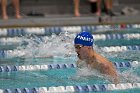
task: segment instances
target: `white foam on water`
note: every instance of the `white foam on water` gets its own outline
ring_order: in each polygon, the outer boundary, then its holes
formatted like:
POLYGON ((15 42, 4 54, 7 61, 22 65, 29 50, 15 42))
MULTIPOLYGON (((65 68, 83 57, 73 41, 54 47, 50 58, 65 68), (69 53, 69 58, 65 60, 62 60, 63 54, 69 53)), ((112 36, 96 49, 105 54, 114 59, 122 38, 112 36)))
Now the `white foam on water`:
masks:
POLYGON ((94 79, 98 81, 98 79, 100 83, 100 80, 104 80, 104 82, 109 82, 110 77, 106 76, 108 75, 102 74, 97 70, 92 68, 90 68, 90 67, 86 65, 85 61, 82 61, 82 63, 81 61, 79 65, 78 63, 78 67, 76 72, 75 79, 79 80, 77 79, 85 77, 83 78, 88 79, 90 79, 88 78, 94 79))
POLYGON ((133 70, 126 70, 128 71, 121 72, 119 73, 120 81, 121 82, 126 82, 133 83, 140 82, 140 78, 136 73, 135 74, 133 70))
MULTIPOLYGON (((65 33, 60 33, 60 35, 59 36, 54 34, 53 34, 50 36, 41 37, 33 36, 29 36, 23 37, 23 42, 25 43, 26 41, 27 45, 26 46, 24 45, 19 46, 15 51, 17 50, 22 52, 22 53, 24 52, 21 57, 25 57, 26 58, 31 57, 35 58, 33 57, 43 57, 41 58, 45 57, 60 56, 68 57, 76 53, 75 52, 73 45, 73 40, 74 34, 70 34, 67 32, 65 33)), ((13 55, 16 57, 20 57, 20 55, 18 54, 13 55)), ((9 57, 11 56, 9 55, 8 55, 9 57)), ((12 54, 11 55, 13 58, 12 54)))

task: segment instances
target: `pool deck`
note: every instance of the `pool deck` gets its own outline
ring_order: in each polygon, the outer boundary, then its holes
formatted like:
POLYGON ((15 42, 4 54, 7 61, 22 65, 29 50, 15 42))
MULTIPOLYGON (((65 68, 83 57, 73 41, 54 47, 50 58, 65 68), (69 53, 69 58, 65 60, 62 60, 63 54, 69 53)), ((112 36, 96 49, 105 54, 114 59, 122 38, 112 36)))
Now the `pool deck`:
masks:
MULTIPOLYGON (((78 25, 87 25, 106 24, 114 24, 119 23, 117 24, 124 23, 140 23, 140 0, 114 0, 113 5, 113 12, 117 15, 113 17, 110 17, 106 15, 102 12, 102 22, 99 22, 99 17, 92 13, 91 12, 91 7, 89 4, 88 0, 81 0, 80 6, 81 6, 80 10, 81 16, 79 17, 75 17, 73 14, 73 4, 71 0, 67 0, 67 2, 64 1, 66 0, 61 0, 61 2, 57 2, 57 0, 21 0, 20 6, 21 8, 21 15, 24 17, 21 19, 17 19, 13 16, 14 14, 13 9, 11 4, 9 4, 7 9, 9 17, 9 19, 7 20, 3 20, 0 14, 0 27, 15 27, 40 26, 53 26, 78 25), (31 13, 40 13, 44 15, 45 16, 26 16, 31 13), (126 7, 125 13, 127 15, 122 15, 122 9, 123 11, 126 7), (130 8, 134 9, 130 11, 127 10, 130 10, 130 8), (138 13, 135 12, 137 11, 138 13)), ((10 1, 12 0, 8 0, 10 1)), ((0 12, 1 14, 1 10, 0 12)))
POLYGON ((128 16, 120 15, 112 17, 106 16, 102 16, 102 22, 99 22, 99 17, 96 16, 91 14, 87 14, 89 15, 83 15, 80 17, 76 17, 72 15, 54 15, 38 16, 34 16, 30 17, 32 16, 23 16, 23 18, 21 19, 17 19, 13 17, 11 17, 7 20, 3 20, 1 17, 0 21, 0 25, 1 29, 3 27, 25 27, 29 26, 27 27, 42 26, 61 26, 78 25, 88 25, 105 24, 114 24, 119 23, 117 24, 124 23, 140 23, 140 15, 126 15, 128 16))

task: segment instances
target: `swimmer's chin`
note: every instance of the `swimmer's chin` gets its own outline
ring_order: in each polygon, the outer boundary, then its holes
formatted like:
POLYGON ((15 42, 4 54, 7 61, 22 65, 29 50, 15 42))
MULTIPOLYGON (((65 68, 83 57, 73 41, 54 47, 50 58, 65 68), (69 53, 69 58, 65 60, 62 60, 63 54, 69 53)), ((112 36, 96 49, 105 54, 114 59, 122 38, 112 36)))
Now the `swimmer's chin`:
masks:
POLYGON ((83 60, 80 56, 76 56, 81 60, 83 60))

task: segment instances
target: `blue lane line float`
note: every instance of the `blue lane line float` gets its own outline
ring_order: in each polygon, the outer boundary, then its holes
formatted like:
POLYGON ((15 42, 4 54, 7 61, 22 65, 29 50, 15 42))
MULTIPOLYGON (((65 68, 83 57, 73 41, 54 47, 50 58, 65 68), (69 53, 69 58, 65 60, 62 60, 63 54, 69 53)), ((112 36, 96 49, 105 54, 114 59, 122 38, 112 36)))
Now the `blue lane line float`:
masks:
POLYGON ((5 56, 5 51, 4 50, 0 50, 0 58, 4 58, 5 56))
POLYGON ((14 93, 22 93, 22 90, 18 88, 17 87, 14 91, 14 93))
POLYGON ((138 33, 132 33, 128 34, 96 34, 95 33, 94 38, 97 42, 97 40, 113 40, 116 39, 114 40, 119 39, 128 39, 126 40, 133 39, 140 39, 140 34, 138 33))
POLYGON ((113 64, 114 64, 116 68, 131 68, 132 66, 131 62, 113 62, 113 64))
POLYGON ((48 35, 49 36, 53 34, 53 33, 57 35, 58 35, 62 32, 62 28, 60 27, 47 27, 46 26, 44 35, 48 35))
MULTIPOLYGON (((105 52, 119 52, 133 50, 138 50, 139 52, 140 48, 140 45, 133 45, 131 46, 116 46, 104 47, 100 47, 102 51, 103 50, 105 52)), ((22 53, 24 51, 17 50, 19 51, 15 50, 0 50, 0 58, 6 58, 8 56, 13 56, 12 53, 15 54, 16 54, 17 57, 18 55, 18 53, 22 53)), ((43 42, 43 40, 41 38, 37 41, 35 41, 36 43, 43 42)))
MULTIPOLYGON (((139 40, 140 38, 140 34, 138 33, 133 33, 129 34, 95 34, 93 35, 95 40, 95 41, 102 40, 113 40, 116 39, 114 40, 119 39, 126 39, 130 40, 131 39, 135 39, 139 40)), ((0 42, 4 42, 3 43, 10 41, 15 42, 17 42, 17 40, 14 40, 16 39, 12 37, 17 36, 24 36, 25 32, 24 34, 25 31, 22 31, 18 33, 14 31, 9 31, 8 34, 9 32, 8 36, 11 36, 9 37, 11 38, 7 37, 0 38, 0 42)), ((43 34, 49 36, 52 35, 54 32, 57 36, 58 35, 63 31, 59 28, 45 28, 45 32, 44 33, 46 34, 43 34), (54 31, 50 31, 50 29, 56 29, 54 31)), ((17 37, 16 38, 18 39, 19 38, 20 40, 20 37, 17 38, 17 37)), ((39 37, 44 38, 42 36, 39 37)))
POLYGON ((51 33, 50 28, 45 28, 45 35, 50 35, 48 36, 52 35, 52 31, 51 33))
MULTIPOLYGON (((2 35, 9 36, 23 36, 30 33, 31 31, 31 34, 38 34, 40 33, 42 35, 46 35, 54 33, 57 34, 61 32, 62 31, 67 30, 62 28, 64 27, 31 27, 29 28, 4 28, 0 29, 0 31, 6 29, 5 31, 7 31, 7 35, 5 34, 0 34, 0 36, 4 36, 2 35), (43 31, 42 33, 42 28, 43 29, 46 29, 44 30, 43 31), (32 30, 38 30, 37 32, 32 30), (49 28, 49 33, 48 31, 49 28), (27 30, 29 31, 26 31, 27 30)), ((86 31, 84 30, 92 32, 99 31, 115 30, 113 31, 117 30, 127 29, 136 28, 140 28, 140 24, 120 24, 116 25, 100 25, 92 26, 86 25, 88 26, 66 26, 66 28, 73 28, 73 27, 75 28, 71 30, 76 30, 72 32, 76 32, 80 30, 79 29, 79 27, 82 29, 80 31, 86 31)))
MULTIPOLYGON (((0 72, 6 72, 21 71, 28 71, 41 70, 45 70, 60 69, 64 69, 75 68, 78 66, 75 64, 50 64, 48 65, 29 65, 15 66, 0 66, 0 72)), ((134 61, 132 62, 113 62, 114 66, 118 69, 123 68, 129 68, 137 66, 139 63, 138 61, 134 61)))
POLYGON ((5 93, 57 93, 55 92, 60 93, 65 93, 63 92, 67 93, 71 92, 72 93, 79 92, 77 93, 81 92, 85 93, 86 92, 103 92, 108 91, 121 90, 132 89, 136 88, 140 88, 140 83, 132 83, 134 84, 130 83, 121 83, 117 84, 97 84, 89 85, 79 86, 81 85, 75 86, 59 86, 55 87, 57 86, 47 87, 42 87, 26 88, 22 88, 24 89, 17 88, 13 90, 11 89, 6 89, 2 90, 1 88, 1 92, 2 91, 5 93))
POLYGON ((81 26, 81 31, 86 31, 91 32, 92 31, 91 26, 81 26))
POLYGON ((133 45, 131 46, 115 46, 105 47, 101 47, 101 51, 102 50, 105 52, 119 52, 133 50, 138 50, 139 52, 140 48, 140 45, 133 45))
POLYGON ((20 28, 21 29, 15 28, 13 29, 12 27, 11 29, 7 29, 7 36, 13 37, 16 36, 24 36, 25 34, 25 33, 24 29, 20 28))

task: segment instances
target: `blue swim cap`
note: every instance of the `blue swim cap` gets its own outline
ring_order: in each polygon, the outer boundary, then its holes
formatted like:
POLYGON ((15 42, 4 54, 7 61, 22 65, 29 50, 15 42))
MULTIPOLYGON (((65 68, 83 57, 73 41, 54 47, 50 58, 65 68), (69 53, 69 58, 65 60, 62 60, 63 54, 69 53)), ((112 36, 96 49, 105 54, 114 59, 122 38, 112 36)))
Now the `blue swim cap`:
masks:
POLYGON ((82 31, 84 32, 80 32, 79 35, 78 33, 74 40, 74 44, 80 44, 86 46, 92 46, 93 44, 94 39, 93 38, 92 34, 88 33, 90 32, 82 31))

